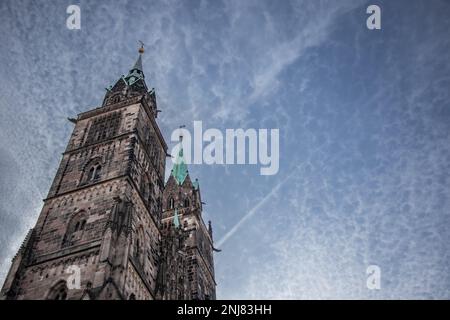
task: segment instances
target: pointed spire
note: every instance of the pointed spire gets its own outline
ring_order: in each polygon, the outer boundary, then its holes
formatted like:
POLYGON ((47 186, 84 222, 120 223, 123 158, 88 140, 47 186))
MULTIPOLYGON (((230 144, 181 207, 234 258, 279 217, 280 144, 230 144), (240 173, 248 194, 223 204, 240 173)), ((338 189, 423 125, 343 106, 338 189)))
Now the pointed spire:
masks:
POLYGON ((141 46, 138 51, 139 55, 134 65, 125 78, 125 81, 130 85, 140 79, 144 79, 145 77, 143 72, 142 61, 142 55, 144 52, 144 45, 140 40, 141 46))
POLYGON ((144 44, 143 42, 139 40, 139 42, 141 45, 142 46, 138 49, 139 55, 139 56, 133 68, 139 70, 143 72, 142 63, 142 54, 145 52, 144 48, 144 44))
POLYGON ((172 170, 172 174, 180 186, 184 181, 188 174, 188 171, 187 166, 184 160, 183 154, 183 150, 182 146, 181 146, 174 165, 172 170))
POLYGON ((139 54, 138 58, 132 69, 133 70, 137 69, 135 70, 143 71, 142 64, 142 54, 139 54))
POLYGON ((199 188, 199 182, 197 178, 196 178, 194 182, 192 184, 195 190, 198 190, 199 188))
POLYGON ((105 106, 117 103, 126 99, 139 95, 143 96, 145 95, 151 99, 155 100, 155 95, 151 96, 151 93, 148 93, 148 88, 146 83, 142 65, 142 57, 144 50, 143 44, 141 41, 141 45, 138 51, 139 55, 135 63, 126 76, 122 75, 117 82, 113 85, 106 88, 106 93, 103 101, 102 106, 105 106), (116 96, 116 94, 120 94, 120 97, 116 96))
MULTIPOLYGON (((180 149, 178 153, 172 170, 172 174, 179 185, 183 184, 184 181, 188 174, 188 171, 187 166, 184 160, 183 153, 183 149, 182 142, 183 138, 181 134, 180 137, 180 149)), ((184 127, 185 126, 180 126, 180 129, 184 127)))

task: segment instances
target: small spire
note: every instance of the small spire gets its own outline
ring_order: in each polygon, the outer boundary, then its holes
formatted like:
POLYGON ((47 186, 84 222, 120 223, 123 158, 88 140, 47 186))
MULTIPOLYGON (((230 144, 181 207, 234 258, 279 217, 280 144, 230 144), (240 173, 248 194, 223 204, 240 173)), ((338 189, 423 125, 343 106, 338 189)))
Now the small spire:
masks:
POLYGON ((136 62, 131 70, 131 71, 134 70, 138 70, 142 72, 143 71, 142 62, 142 56, 140 53, 139 56, 136 62))
MULTIPOLYGON (((171 172, 174 177, 180 186, 181 185, 182 185, 184 181, 188 174, 188 171, 187 166, 184 160, 183 154, 183 150, 182 141, 183 137, 180 132, 179 140, 180 142, 180 148, 177 156, 176 157, 175 163, 171 172)), ((186 126, 183 125, 179 127, 180 129, 186 126)))
POLYGON ((199 182, 197 177, 193 183, 192 183, 195 190, 198 190, 199 188, 199 182))
POLYGON ((145 51, 144 48, 144 44, 143 42, 139 40, 140 45, 141 45, 139 49, 138 48, 139 55, 137 60, 133 67, 130 71, 130 73, 134 70, 138 70, 142 72, 143 72, 142 61, 142 55, 145 51))

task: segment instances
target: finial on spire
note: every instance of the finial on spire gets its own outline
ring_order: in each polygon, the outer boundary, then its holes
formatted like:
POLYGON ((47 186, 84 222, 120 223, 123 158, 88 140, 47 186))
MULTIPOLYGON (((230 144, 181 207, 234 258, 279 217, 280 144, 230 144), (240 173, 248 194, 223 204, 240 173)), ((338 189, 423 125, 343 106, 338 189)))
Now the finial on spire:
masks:
POLYGON ((143 54, 145 50, 144 49, 144 43, 140 40, 137 41, 139 42, 141 46, 138 51, 140 54, 143 54))

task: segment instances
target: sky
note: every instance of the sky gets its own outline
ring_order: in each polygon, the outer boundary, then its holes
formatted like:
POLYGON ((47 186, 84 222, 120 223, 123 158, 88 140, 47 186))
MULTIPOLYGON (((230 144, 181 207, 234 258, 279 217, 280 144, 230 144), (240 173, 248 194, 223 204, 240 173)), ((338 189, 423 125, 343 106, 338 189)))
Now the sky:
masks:
POLYGON ((202 121, 204 129, 280 129, 280 165, 277 175, 261 176, 258 165, 189 165, 190 177, 199 179, 204 209, 204 220, 212 220, 215 243, 222 251, 214 255, 218 299, 450 299, 450 104, 450 0, 352 1, 348 0, 220 1, 44 1, 2 0, 0 4, 0 226, 0 282, 5 277, 13 257, 29 229, 34 226, 73 127, 67 118, 101 105, 105 89, 131 68, 137 57, 138 39, 146 43, 143 65, 147 86, 155 88, 159 110, 158 123, 169 146, 171 132, 182 124, 191 129, 194 121, 202 121), (371 3, 381 7, 381 30, 368 30, 366 9, 371 3), (66 7, 72 4, 80 5, 81 30, 68 30, 66 7), (367 267, 377 265, 380 271, 380 289, 372 290, 367 287, 367 267))

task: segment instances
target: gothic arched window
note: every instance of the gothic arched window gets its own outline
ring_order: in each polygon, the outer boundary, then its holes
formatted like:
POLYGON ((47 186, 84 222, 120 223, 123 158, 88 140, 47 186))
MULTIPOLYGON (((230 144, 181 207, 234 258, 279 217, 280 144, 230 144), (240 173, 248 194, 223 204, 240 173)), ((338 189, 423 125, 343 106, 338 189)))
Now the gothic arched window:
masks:
POLYGON ((91 167, 91 169, 89 171, 88 180, 92 180, 94 176, 95 172, 95 167, 91 167))
POLYGON ((82 240, 83 234, 85 229, 86 221, 87 218, 85 212, 82 211, 75 214, 71 219, 69 223, 67 228, 66 233, 63 238, 63 241, 62 246, 65 247, 71 246, 82 240))
POLYGON ((80 223, 79 230, 84 230, 85 224, 86 224, 86 220, 82 220, 80 223))
POLYGON ((101 165, 97 164, 97 166, 95 168, 95 172, 93 178, 95 180, 99 179, 100 178, 101 170, 102 169, 101 165))
POLYGON ((99 161, 95 161, 95 162, 88 163, 85 168, 84 171, 84 175, 82 176, 80 184, 83 185, 91 182, 95 182, 99 180, 101 177, 102 170, 102 166, 99 161))
POLYGON ((60 281, 51 289, 47 297, 48 300, 65 300, 67 299, 67 295, 68 289, 65 281, 60 281))
POLYGON ((184 207, 186 207, 186 208, 190 206, 190 202, 188 198, 187 197, 184 201, 184 207))

